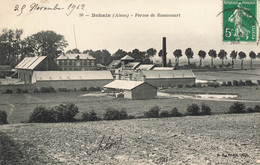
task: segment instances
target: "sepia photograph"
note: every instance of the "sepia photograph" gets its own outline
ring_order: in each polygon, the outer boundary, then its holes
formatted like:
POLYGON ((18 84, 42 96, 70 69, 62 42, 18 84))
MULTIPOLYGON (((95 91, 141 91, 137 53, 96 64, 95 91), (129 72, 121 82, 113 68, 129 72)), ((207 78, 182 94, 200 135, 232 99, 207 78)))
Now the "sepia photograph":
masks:
POLYGON ((87 165, 91 164, 110 165, 234 165, 260 165, 260 0, 92 0, 0 0, 0 165, 87 165))

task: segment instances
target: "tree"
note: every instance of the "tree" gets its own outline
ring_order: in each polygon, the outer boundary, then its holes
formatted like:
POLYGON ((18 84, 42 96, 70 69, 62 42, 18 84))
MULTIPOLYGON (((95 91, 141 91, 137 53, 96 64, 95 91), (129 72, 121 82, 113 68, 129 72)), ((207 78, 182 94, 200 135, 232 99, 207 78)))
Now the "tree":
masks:
POLYGON ((112 59, 110 52, 105 49, 103 50, 99 50, 95 51, 91 50, 86 50, 82 52, 85 53, 89 53, 89 55, 90 55, 96 59, 96 62, 101 64, 107 66, 111 63, 112 59))
POLYGON ((182 55, 182 50, 181 49, 177 49, 173 52, 173 56, 174 55, 176 59, 175 60, 175 66, 176 68, 179 64, 179 59, 182 55))
POLYGON ((206 56, 206 52, 202 50, 201 49, 198 53, 198 54, 200 58, 200 67, 202 64, 202 58, 203 60, 206 56))
POLYGON ((12 67, 16 65, 18 62, 21 55, 21 41, 22 43, 21 37, 23 33, 23 30, 21 29, 11 30, 13 29, 4 29, 3 28, 2 33, 0 36, 0 58, 1 62, 0 63, 3 64, 11 65, 12 67))
POLYGON ((28 43, 33 50, 34 52, 37 56, 47 56, 53 59, 64 50, 62 49, 65 48, 68 44, 66 40, 65 41, 64 36, 58 34, 53 31, 42 31, 27 37, 27 39, 28 43))
POLYGON ((81 53, 79 49, 75 48, 71 50, 69 50, 65 53, 70 54, 80 54, 81 53))
POLYGON ((230 55, 230 56, 232 60, 232 68, 234 68, 234 61, 237 57, 237 51, 233 50, 230 55))
POLYGON ((163 50, 161 50, 158 52, 158 56, 161 57, 163 52, 163 50))
POLYGON ((252 60, 256 58, 256 53, 252 51, 249 53, 249 57, 251 58, 250 64, 252 70, 252 60))
POLYGON ((246 54, 242 51, 238 53, 239 57, 240 60, 241 58, 241 69, 243 69, 243 61, 245 57, 246 59, 246 54))
POLYGON ((215 50, 211 49, 208 53, 211 58, 211 66, 213 66, 213 61, 217 56, 217 54, 215 50))
POLYGON ((112 55, 112 59, 115 60, 119 60, 123 57, 128 54, 127 52, 121 49, 119 49, 112 55))
POLYGON ((257 55, 257 58, 260 59, 260 51, 257 55))
POLYGON ((150 58, 150 57, 154 57, 155 54, 156 56, 157 50, 153 48, 149 48, 146 52, 146 56, 150 58))
POLYGON ((190 59, 193 58, 194 53, 193 52, 191 48, 187 48, 185 52, 186 55, 188 60, 188 65, 190 65, 190 59))
POLYGON ((222 63, 222 68, 224 64, 224 59, 226 58, 227 52, 224 50, 222 48, 218 54, 218 57, 221 59, 222 63))
POLYGON ((145 56, 146 52, 142 51, 141 51, 138 49, 133 49, 135 50, 131 50, 133 51, 128 54, 136 60, 136 61, 140 61, 141 62, 145 60, 145 56))

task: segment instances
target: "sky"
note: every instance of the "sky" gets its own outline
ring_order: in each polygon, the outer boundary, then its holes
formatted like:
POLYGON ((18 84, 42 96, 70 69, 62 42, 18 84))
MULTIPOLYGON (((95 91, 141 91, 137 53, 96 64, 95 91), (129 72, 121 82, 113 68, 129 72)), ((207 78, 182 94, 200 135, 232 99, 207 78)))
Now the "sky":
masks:
MULTIPOLYGON (((207 52, 211 49, 219 50, 224 49, 230 54, 231 50, 243 51, 247 53, 251 51, 260 52, 260 46, 255 44, 240 44, 222 43, 222 15, 217 16, 222 10, 222 0, 124 0, 10 0, 8 1, 0 0, 0 29, 5 28, 14 29, 18 28, 24 30, 23 38, 43 30, 52 30, 59 34, 63 35, 68 42, 69 46, 65 50, 76 48, 76 44, 81 51, 89 49, 96 50, 105 49, 109 50, 111 54, 120 49, 130 51, 136 48, 143 51, 153 47, 159 51, 162 47, 162 37, 167 37, 167 49, 168 57, 173 57, 172 52, 177 49, 181 49, 185 52, 185 49, 191 47, 196 55, 200 49, 207 52), (95 14, 122 14, 128 14, 129 18, 121 17, 92 17, 93 12, 95 14), (57 4, 61 10, 36 10, 36 7, 47 7, 52 8, 57 4), (174 14, 179 17, 157 17, 157 13, 164 14, 174 14), (136 17, 136 15, 143 15, 148 13, 149 17, 136 17), (76 6, 72 12, 72 6, 76 6), (156 17, 150 17, 153 13, 156 17), (21 8, 24 7, 21 14, 21 8)), ((258 6, 258 21, 260 17, 260 9, 258 6)))

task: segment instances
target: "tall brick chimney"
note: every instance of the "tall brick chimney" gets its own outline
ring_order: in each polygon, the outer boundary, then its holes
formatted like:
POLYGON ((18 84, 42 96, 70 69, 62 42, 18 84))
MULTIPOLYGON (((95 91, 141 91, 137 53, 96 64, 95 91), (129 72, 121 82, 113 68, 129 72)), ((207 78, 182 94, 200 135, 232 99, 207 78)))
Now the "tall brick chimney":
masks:
POLYGON ((167 55, 166 50, 166 37, 163 37, 162 50, 162 66, 165 67, 167 66, 166 61, 166 53, 167 55))

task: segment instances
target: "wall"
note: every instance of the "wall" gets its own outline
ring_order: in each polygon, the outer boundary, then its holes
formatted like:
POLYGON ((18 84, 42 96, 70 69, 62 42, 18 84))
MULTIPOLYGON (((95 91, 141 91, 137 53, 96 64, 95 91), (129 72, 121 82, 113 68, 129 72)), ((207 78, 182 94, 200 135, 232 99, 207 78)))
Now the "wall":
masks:
POLYGON ((18 79, 19 79, 25 82, 26 83, 31 83, 32 73, 33 75, 33 70, 19 69, 18 70, 18 79))
POLYGON ((58 80, 38 81, 36 82, 36 86, 39 90, 42 87, 48 87, 50 86, 56 89, 63 88, 72 89, 76 88, 77 90, 83 87, 89 88, 92 87, 98 87, 102 88, 105 85, 113 81, 111 78, 111 80, 107 80, 108 79, 104 80, 58 80))
POLYGON ((132 90, 132 99, 136 100, 143 99, 152 99, 156 98, 157 94, 157 89, 146 83, 143 84, 137 87, 132 90))
POLYGON ((146 79, 146 83, 147 82, 152 85, 158 87, 174 87, 178 85, 179 84, 185 85, 190 84, 188 85, 196 83, 195 82, 195 78, 163 78, 159 79, 161 78, 157 78, 155 79, 146 79))
POLYGON ((130 90, 124 90, 124 98, 131 99, 132 99, 132 91, 130 90))

